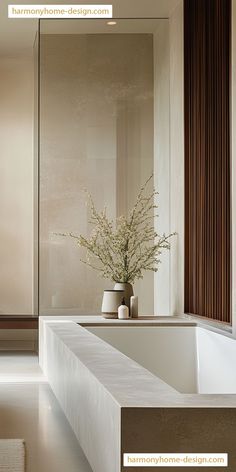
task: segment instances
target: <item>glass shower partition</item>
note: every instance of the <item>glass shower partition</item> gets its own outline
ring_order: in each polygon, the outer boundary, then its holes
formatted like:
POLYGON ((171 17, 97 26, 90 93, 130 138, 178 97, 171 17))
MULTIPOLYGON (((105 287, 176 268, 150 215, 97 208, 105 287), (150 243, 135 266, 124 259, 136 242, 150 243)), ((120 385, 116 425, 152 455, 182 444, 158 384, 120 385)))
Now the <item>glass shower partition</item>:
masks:
MULTIPOLYGON (((154 88, 153 35, 161 20, 119 19, 114 26, 109 26, 105 20, 40 20, 39 91, 40 95, 39 126, 39 313, 43 315, 67 315, 100 313, 103 290, 112 288, 114 283, 102 278, 100 274, 81 262, 85 255, 72 239, 58 236, 58 233, 73 233, 87 236, 91 233, 90 212, 86 200, 86 190, 91 194, 98 210, 106 207, 108 216, 114 219, 127 213, 133 205, 140 187, 153 172, 154 166, 154 88)), ((143 280, 136 282, 134 288, 140 302, 140 314, 153 314, 154 294, 154 276, 152 272, 146 272, 143 280)))

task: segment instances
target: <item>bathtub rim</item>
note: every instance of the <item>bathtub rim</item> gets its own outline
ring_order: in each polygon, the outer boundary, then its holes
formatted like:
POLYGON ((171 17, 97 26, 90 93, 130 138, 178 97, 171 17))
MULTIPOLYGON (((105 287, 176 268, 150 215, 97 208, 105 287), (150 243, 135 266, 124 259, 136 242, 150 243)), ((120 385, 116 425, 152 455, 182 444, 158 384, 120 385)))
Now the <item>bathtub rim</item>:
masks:
MULTIPOLYGON (((99 362, 106 361, 106 353, 109 352, 110 364, 109 366, 111 377, 114 358, 121 362, 121 357, 126 359, 124 364, 128 370, 133 368, 134 364, 139 367, 139 372, 150 381, 154 390, 147 400, 146 393, 139 390, 137 392, 137 384, 135 379, 132 380, 133 394, 133 399, 129 398, 130 389, 125 397, 125 386, 123 383, 124 391, 124 397, 122 401, 117 393, 109 384, 104 385, 103 380, 99 373, 99 367, 93 364, 93 373, 97 379, 105 388, 121 408, 131 407, 156 408, 168 407, 179 408, 236 408, 236 394, 193 394, 181 393, 150 372, 91 332, 86 329, 86 326, 95 327, 103 325, 112 326, 117 324, 120 326, 139 326, 153 326, 164 327, 169 326, 185 328, 185 326, 197 328, 198 324, 192 321, 188 322, 180 318, 174 317, 168 317, 168 322, 165 317, 157 321, 145 320, 131 320, 123 322, 119 320, 105 320, 99 316, 91 316, 77 316, 65 317, 61 316, 55 317, 41 316, 39 322, 39 352, 40 364, 45 374, 46 372, 44 356, 45 342, 45 330, 49 329, 53 331, 74 355, 76 355, 83 364, 79 353, 76 348, 81 340, 81 335, 86 331, 90 348, 90 357, 96 356, 96 344, 100 351, 100 357, 99 362), (102 354, 104 344, 106 345, 106 351, 102 354), (92 337, 97 338, 94 344, 92 340, 92 337), (91 342, 94 347, 91 352, 91 342)), ((122 379, 124 376, 124 370, 122 370, 118 379, 116 377, 117 383, 122 384, 122 379)), ((87 367, 90 371, 89 367, 87 363, 87 367)))

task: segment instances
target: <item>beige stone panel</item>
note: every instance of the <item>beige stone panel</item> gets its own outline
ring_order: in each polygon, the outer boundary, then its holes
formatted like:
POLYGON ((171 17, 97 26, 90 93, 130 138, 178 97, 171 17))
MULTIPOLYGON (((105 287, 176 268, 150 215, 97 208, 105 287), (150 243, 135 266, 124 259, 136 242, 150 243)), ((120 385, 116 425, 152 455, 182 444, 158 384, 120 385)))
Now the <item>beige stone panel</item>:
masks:
MULTIPOLYGON (((152 36, 148 34, 96 35, 72 35, 41 35, 40 152, 40 313, 45 314, 95 313, 100 311, 103 289, 112 287, 112 283, 103 279, 95 272, 81 263, 79 258, 84 257, 84 252, 76 247, 73 241, 55 236, 55 232, 73 232, 88 235, 91 230, 88 211, 83 190, 85 187, 92 195, 99 210, 106 206, 109 216, 113 218, 129 210, 141 185, 153 170, 153 59, 152 36)), ((136 287, 136 292, 140 297, 141 313, 153 314, 153 274, 148 274, 136 287)))
POLYGON ((22 58, 0 58, 0 100, 1 104, 0 115, 0 136, 1 148, 0 171, 0 260, 0 314, 32 314, 33 310, 33 59, 22 58))

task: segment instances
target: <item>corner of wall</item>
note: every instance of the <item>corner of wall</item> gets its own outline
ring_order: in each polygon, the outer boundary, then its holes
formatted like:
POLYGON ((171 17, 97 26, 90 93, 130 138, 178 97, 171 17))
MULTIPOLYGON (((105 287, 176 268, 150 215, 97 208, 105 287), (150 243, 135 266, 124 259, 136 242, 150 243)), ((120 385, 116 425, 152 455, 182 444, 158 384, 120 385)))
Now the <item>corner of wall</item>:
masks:
POLYGON ((171 231, 176 231, 177 235, 172 245, 170 256, 170 314, 182 314, 184 311, 184 49, 183 26, 183 1, 181 1, 174 10, 170 20, 170 227, 171 231))

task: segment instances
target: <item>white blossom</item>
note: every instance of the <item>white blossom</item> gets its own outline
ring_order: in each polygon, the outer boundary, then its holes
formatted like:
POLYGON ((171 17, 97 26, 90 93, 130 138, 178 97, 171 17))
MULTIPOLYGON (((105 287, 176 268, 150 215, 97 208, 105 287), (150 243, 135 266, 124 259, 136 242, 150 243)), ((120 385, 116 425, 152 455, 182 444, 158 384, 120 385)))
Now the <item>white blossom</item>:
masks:
POLYGON ((143 278, 144 271, 158 271, 162 251, 171 249, 169 240, 175 233, 158 235, 154 227, 155 220, 158 216, 156 213, 157 205, 153 203, 155 198, 158 193, 155 188, 146 196, 146 187, 153 176, 151 176, 142 187, 137 197, 135 205, 129 213, 127 217, 123 215, 114 220, 108 218, 105 209, 99 212, 96 208, 93 200, 90 194, 88 194, 91 216, 90 223, 94 226, 89 238, 71 233, 58 235, 63 236, 68 236, 74 239, 78 246, 86 249, 86 259, 81 261, 100 272, 102 276, 115 282, 132 283, 137 279, 143 278))

